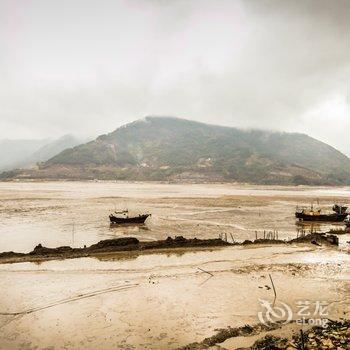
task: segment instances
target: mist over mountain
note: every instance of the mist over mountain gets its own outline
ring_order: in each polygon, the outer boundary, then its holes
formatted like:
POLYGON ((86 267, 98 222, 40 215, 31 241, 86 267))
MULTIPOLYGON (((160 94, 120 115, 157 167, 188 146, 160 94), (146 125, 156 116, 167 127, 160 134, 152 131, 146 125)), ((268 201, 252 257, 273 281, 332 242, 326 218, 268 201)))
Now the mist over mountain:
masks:
POLYGON ((258 130, 243 130, 235 128, 212 125, 170 117, 148 117, 123 126, 108 134, 99 136, 96 140, 63 151, 39 166, 38 170, 22 172, 13 172, 2 174, 2 178, 20 177, 72 179, 158 180, 173 181, 231 181, 266 184, 297 184, 330 185, 350 183, 350 159, 332 147, 305 134, 277 132, 258 130))
POLYGON ((46 144, 40 148, 29 157, 28 160, 31 163, 43 162, 48 160, 67 148, 71 148, 80 144, 86 142, 86 139, 79 139, 72 135, 65 135, 57 139, 52 141, 46 144))
POLYGON ((46 161, 66 148, 73 147, 87 140, 79 139, 71 135, 65 135, 55 140, 50 139, 34 140, 0 140, 0 169, 1 171, 33 166, 37 163, 46 161))
POLYGON ((23 161, 37 151, 42 147, 50 141, 48 139, 36 140, 10 140, 4 139, 0 141, 0 170, 7 170, 12 169, 19 166, 23 161))

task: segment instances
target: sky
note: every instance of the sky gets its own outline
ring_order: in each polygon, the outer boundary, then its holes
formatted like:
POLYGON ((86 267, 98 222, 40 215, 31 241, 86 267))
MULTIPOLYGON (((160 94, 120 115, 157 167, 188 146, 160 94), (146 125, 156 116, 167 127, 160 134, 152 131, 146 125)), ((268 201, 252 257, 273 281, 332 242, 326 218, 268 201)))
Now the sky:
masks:
POLYGON ((109 132, 121 125, 148 115, 175 116, 215 124, 239 127, 302 132, 326 142, 350 155, 350 1, 244 0, 112 0, 0 0, 0 138, 37 138, 58 137, 67 133, 90 137, 109 132))

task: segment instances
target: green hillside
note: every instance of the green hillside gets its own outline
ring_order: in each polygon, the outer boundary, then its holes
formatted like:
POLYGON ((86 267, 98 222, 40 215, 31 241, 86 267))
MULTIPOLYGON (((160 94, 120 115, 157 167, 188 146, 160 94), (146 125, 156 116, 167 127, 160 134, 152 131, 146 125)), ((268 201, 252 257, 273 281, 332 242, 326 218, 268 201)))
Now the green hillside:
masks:
POLYGON ((139 180, 200 181, 232 181, 267 184, 350 184, 350 159, 330 146, 303 134, 274 132, 257 130, 243 130, 235 128, 216 126, 177 118, 159 117, 147 117, 121 127, 109 134, 100 136, 94 141, 63 151, 45 163, 35 172, 19 174, 15 172, 8 176, 21 176, 47 178, 65 178, 139 180))

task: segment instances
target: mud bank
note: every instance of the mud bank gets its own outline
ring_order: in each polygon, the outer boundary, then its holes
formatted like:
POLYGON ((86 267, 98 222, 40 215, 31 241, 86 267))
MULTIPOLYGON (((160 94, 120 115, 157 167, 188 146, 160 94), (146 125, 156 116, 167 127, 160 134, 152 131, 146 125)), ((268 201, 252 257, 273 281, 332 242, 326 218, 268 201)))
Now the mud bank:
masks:
POLYGON ((262 244, 282 244, 305 243, 309 243, 317 245, 338 245, 339 243, 338 237, 334 235, 323 233, 312 233, 300 236, 294 239, 289 240, 269 239, 258 239, 251 241, 246 239, 241 245, 262 244))
POLYGON ((327 232, 330 234, 334 234, 339 235, 346 234, 350 234, 350 228, 346 227, 348 228, 342 229, 332 229, 327 232))
POLYGON ((169 237, 167 239, 149 242, 141 242, 136 238, 131 237, 103 240, 88 247, 84 246, 83 248, 73 248, 69 246, 64 246, 53 248, 44 247, 40 244, 35 247, 34 250, 27 254, 23 253, 9 252, 0 253, 0 263, 6 263, 25 262, 45 260, 56 259, 68 259, 95 256, 100 254, 124 252, 138 252, 168 249, 183 248, 197 248, 220 247, 232 245, 231 244, 220 239, 199 239, 195 238, 191 239, 187 239, 181 236, 173 238, 169 237))
POLYGON ((4 252, 0 253, 0 263, 30 262, 57 259, 67 259, 96 256, 103 254, 123 252, 147 252, 163 250, 185 249, 202 248, 212 248, 228 246, 236 246, 282 244, 305 243, 311 243, 319 246, 324 245, 338 245, 338 238, 333 235, 329 235, 313 233, 289 241, 273 239, 257 239, 253 241, 247 240, 241 243, 237 242, 230 242, 220 239, 187 239, 182 236, 178 236, 174 238, 168 237, 167 239, 150 242, 140 242, 137 238, 131 237, 103 240, 88 247, 78 248, 73 248, 69 246, 63 246, 55 248, 51 248, 45 247, 39 244, 30 253, 4 252))
MULTIPOLYGON (((217 332, 214 336, 205 339, 201 342, 193 343, 183 347, 178 350, 199 350, 208 349, 220 344, 220 349, 226 349, 225 342, 230 339, 240 337, 253 337, 260 334, 260 339, 256 340, 251 346, 245 347, 240 347, 241 350, 284 349, 290 350, 295 349, 346 349, 350 344, 350 320, 344 320, 338 321, 328 320, 327 327, 315 326, 306 330, 300 331, 299 327, 289 328, 287 335, 283 330, 284 326, 280 324, 263 325, 259 324, 254 326, 247 325, 242 327, 222 329, 217 332), (283 333, 283 336, 278 336, 279 333, 283 333)), ((289 324, 288 326, 292 325, 296 324, 289 324)))

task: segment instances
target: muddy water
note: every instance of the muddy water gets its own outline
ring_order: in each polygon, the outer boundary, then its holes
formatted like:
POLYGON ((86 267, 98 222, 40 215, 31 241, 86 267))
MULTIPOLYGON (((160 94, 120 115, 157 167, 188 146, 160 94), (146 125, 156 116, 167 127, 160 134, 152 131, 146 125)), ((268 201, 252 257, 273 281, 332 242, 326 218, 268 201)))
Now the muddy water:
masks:
MULTIPOLYGON (((350 256, 346 247, 348 236, 343 235, 343 249, 308 246, 234 247, 201 251, 138 255, 132 254, 98 259, 88 258, 60 261, 0 265, 0 349, 172 349, 213 335, 216 328, 258 323, 257 314, 260 309, 259 299, 273 300, 269 274, 273 276, 279 301, 288 303, 295 313, 298 301, 327 301, 330 318, 350 317, 350 256)), ((0 183, 0 250, 30 251, 38 242, 48 246, 67 245, 81 246, 107 238, 133 235, 141 239, 150 240, 181 234, 187 237, 215 237, 224 232, 236 239, 255 238, 255 231, 278 229, 280 238, 294 237, 300 227, 295 225, 293 214, 296 205, 309 204, 312 199, 319 198, 320 205, 326 208, 336 199, 346 204, 349 190, 345 188, 330 189, 316 188, 277 188, 222 185, 184 185, 50 182, 46 183, 0 183), (109 228, 108 212, 128 207, 133 212, 152 212, 152 219, 142 227, 109 228)), ((330 227, 319 226, 311 229, 323 230, 330 227)))
MULTIPOLYGON (((344 203, 350 195, 349 188, 305 188, 261 187, 226 185, 178 185, 143 183, 83 182, 45 182, 27 183, 0 183, 0 251, 10 251, 29 252, 39 243, 51 247, 66 245, 78 247, 91 244, 103 239, 125 236, 133 236, 145 240, 163 239, 170 235, 182 235, 188 237, 217 237, 221 233, 225 233, 236 240, 254 239, 258 230, 258 237, 263 237, 263 231, 279 230, 279 238, 294 238, 299 230, 323 230, 331 228, 325 225, 301 226, 295 224, 294 213, 296 205, 308 205, 317 198, 321 206, 328 208, 337 200, 344 203), (111 211, 126 209, 135 214, 149 212, 153 215, 144 226, 110 227, 108 215, 111 211)), ((344 247, 350 238, 343 235, 342 240, 344 247)))

